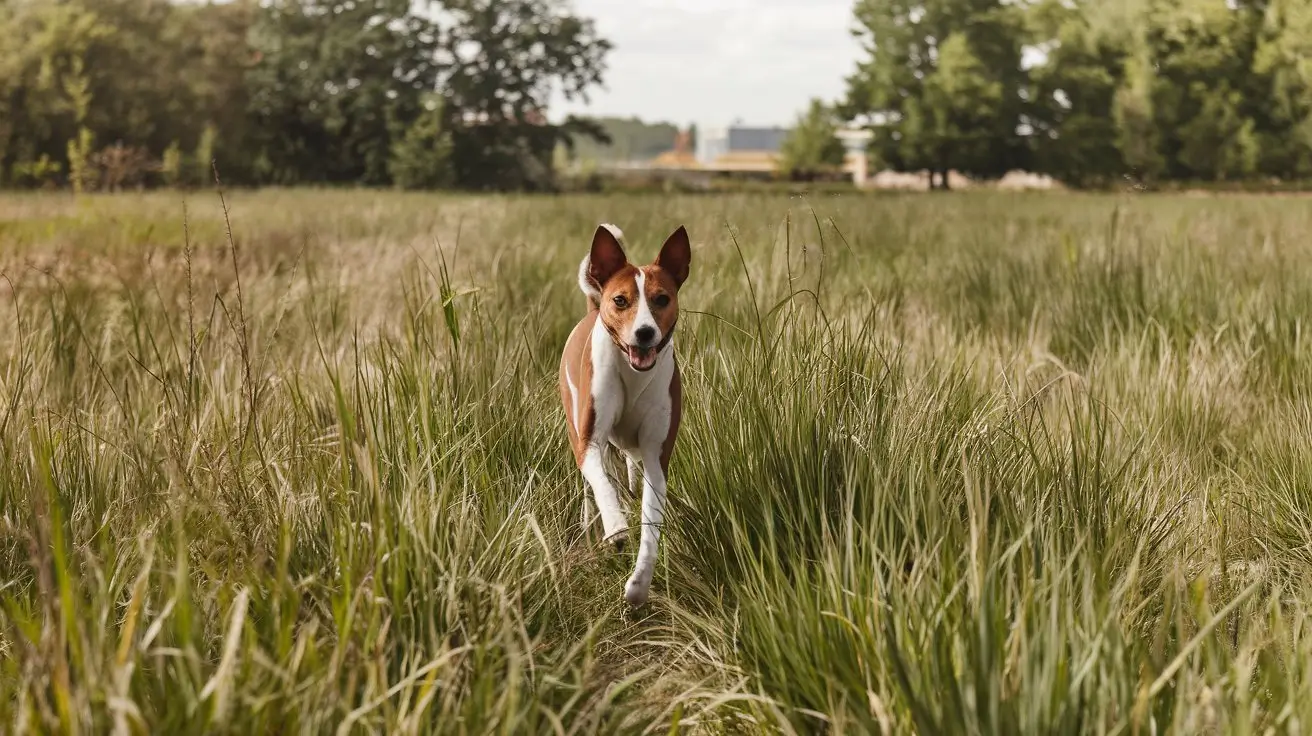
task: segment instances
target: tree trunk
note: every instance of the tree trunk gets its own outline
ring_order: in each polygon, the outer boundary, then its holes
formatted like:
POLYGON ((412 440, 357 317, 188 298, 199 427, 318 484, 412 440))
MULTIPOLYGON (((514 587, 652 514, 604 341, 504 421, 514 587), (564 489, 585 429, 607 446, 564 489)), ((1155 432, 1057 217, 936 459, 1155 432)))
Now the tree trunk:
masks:
POLYGON ((940 188, 944 191, 950 190, 949 172, 946 168, 940 171, 940 188))

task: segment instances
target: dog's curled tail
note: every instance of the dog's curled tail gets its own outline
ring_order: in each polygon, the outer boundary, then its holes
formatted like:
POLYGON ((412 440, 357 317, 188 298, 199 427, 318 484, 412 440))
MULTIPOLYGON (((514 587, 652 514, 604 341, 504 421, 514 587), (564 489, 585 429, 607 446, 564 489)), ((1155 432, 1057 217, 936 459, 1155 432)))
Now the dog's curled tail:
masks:
POLYGON ((600 307, 599 303, 600 297, 600 293, 593 284, 590 275, 590 257, 586 256, 580 264, 578 278, 579 286, 585 295, 587 300, 588 311, 598 311, 600 307))

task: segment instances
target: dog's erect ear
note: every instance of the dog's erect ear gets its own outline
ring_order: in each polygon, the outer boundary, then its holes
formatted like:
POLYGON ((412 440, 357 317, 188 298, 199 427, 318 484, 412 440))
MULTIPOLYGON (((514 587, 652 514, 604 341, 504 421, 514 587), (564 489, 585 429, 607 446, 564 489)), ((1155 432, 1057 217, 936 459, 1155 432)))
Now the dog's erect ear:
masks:
POLYGON ((595 231, 588 262, 588 278, 598 294, 610 278, 627 265, 627 258, 614 231, 610 226, 602 225, 595 231))
POLYGON ((688 235, 684 227, 680 226, 665 242, 654 264, 670 274, 680 288, 689 276, 691 256, 691 250, 688 235))

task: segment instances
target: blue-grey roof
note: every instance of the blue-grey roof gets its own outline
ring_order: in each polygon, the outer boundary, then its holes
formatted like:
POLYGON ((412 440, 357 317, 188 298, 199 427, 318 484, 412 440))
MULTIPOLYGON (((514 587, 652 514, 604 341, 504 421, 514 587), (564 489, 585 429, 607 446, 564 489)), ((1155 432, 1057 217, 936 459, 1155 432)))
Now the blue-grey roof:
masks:
POLYGON ((779 151, 788 132, 786 128, 759 128, 731 127, 728 131, 728 148, 730 152, 743 151, 779 151))

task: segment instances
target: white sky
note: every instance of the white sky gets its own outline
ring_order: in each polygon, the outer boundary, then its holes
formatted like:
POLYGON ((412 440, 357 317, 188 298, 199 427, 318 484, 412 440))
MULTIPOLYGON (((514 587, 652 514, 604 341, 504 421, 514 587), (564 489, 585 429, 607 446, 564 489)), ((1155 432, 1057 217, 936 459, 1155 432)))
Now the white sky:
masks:
POLYGON ((860 47, 851 34, 853 0, 573 0, 577 13, 595 20, 599 34, 612 42, 604 88, 592 90, 590 103, 555 101, 550 111, 555 119, 569 113, 595 115, 638 116, 645 120, 709 126, 726 125, 739 120, 748 125, 789 125, 813 96, 832 101, 843 95, 845 77, 854 70, 860 47))

